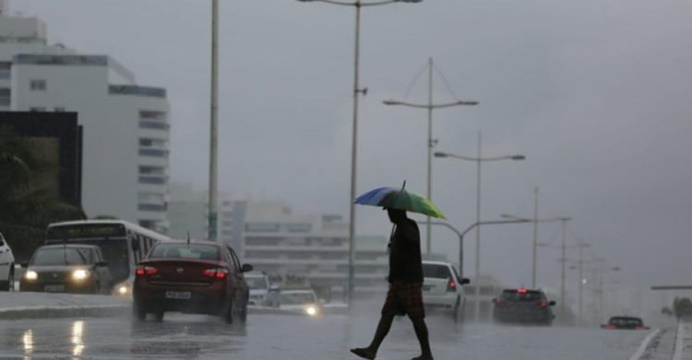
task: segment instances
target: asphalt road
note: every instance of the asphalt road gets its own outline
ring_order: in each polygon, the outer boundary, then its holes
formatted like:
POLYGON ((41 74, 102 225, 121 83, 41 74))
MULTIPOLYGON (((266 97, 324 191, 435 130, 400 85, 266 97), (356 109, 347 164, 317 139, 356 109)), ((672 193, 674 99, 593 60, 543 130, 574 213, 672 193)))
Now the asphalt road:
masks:
MULTIPOLYGON (((359 317, 333 315, 318 319, 286 315, 251 315, 246 326, 226 325, 215 317, 168 314, 162 323, 133 321, 128 314, 113 318, 58 319, 0 321, 0 359, 190 359, 279 360, 290 359, 324 360, 356 359, 347 350, 352 347, 365 345, 370 339, 377 320, 377 312, 359 317)), ((523 327, 517 326, 507 327, 484 324, 455 324, 449 319, 430 315, 428 319, 435 359, 580 360, 590 359, 617 360, 629 360, 649 333, 636 331, 608 331, 597 329, 523 327)), ((382 360, 398 360, 409 359, 418 354, 418 345, 408 320, 404 318, 396 321, 378 356, 382 360)))

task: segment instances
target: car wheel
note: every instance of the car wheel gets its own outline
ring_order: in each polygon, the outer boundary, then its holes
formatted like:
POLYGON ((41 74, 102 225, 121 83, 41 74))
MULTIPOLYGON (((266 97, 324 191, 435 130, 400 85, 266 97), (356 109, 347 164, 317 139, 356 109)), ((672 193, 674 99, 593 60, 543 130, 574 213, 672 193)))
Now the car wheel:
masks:
POLYGON ((232 324, 233 322, 233 303, 231 299, 229 299, 223 308, 221 316, 224 321, 228 324, 232 324))
POLYGON ((147 312, 146 309, 145 305, 139 302, 135 301, 133 303, 133 316, 142 321, 146 319, 147 312))
POLYGON ((13 291, 14 287, 14 275, 13 273, 14 265, 10 265, 10 269, 8 273, 8 277, 6 281, 0 281, 0 291, 13 291))
POLYGON ((155 320, 158 322, 162 322, 164 318, 165 312, 164 310, 157 310, 154 312, 155 320))
POLYGON ((247 314, 248 308, 249 296, 250 295, 246 296, 246 300, 241 310, 239 317, 240 322, 244 324, 247 320, 247 314))
POLYGON ((452 316, 455 323, 456 323, 459 321, 460 305, 460 298, 457 298, 457 300, 452 310, 452 316))

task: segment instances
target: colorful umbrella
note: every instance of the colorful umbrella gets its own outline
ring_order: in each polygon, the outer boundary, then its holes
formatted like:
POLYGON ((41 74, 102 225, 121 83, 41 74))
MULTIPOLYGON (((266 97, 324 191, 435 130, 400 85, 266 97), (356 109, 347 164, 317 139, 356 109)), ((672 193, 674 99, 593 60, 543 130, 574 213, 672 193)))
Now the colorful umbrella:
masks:
POLYGON ((404 189, 397 189, 389 187, 382 187, 370 191, 358 197, 354 202, 356 204, 382 207, 403 210, 418 213, 438 218, 446 218, 442 212, 433 202, 426 198, 409 192, 404 189))

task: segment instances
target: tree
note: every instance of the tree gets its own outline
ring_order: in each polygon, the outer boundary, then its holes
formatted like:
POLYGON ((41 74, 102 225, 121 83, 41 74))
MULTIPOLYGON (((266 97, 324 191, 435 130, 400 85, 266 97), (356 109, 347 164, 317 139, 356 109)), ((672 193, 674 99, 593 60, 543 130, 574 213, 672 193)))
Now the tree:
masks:
POLYGON ((43 243, 47 225, 53 222, 86 219, 85 215, 81 208, 60 201, 56 189, 57 164, 53 164, 45 160, 28 139, 20 137, 7 128, 0 128, 0 230, 7 239, 19 261, 29 259, 36 247, 43 243))

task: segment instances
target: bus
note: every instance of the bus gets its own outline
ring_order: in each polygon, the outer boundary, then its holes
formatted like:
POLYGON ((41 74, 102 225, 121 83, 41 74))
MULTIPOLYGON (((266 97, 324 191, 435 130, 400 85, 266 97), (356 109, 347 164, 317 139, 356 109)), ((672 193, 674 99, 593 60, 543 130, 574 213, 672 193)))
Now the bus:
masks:
POLYGON ((113 279, 112 294, 130 297, 137 264, 148 252, 155 243, 170 240, 169 237, 126 221, 118 220, 85 220, 54 223, 49 225, 46 232, 45 245, 60 244, 87 244, 99 246, 107 263, 113 279))

